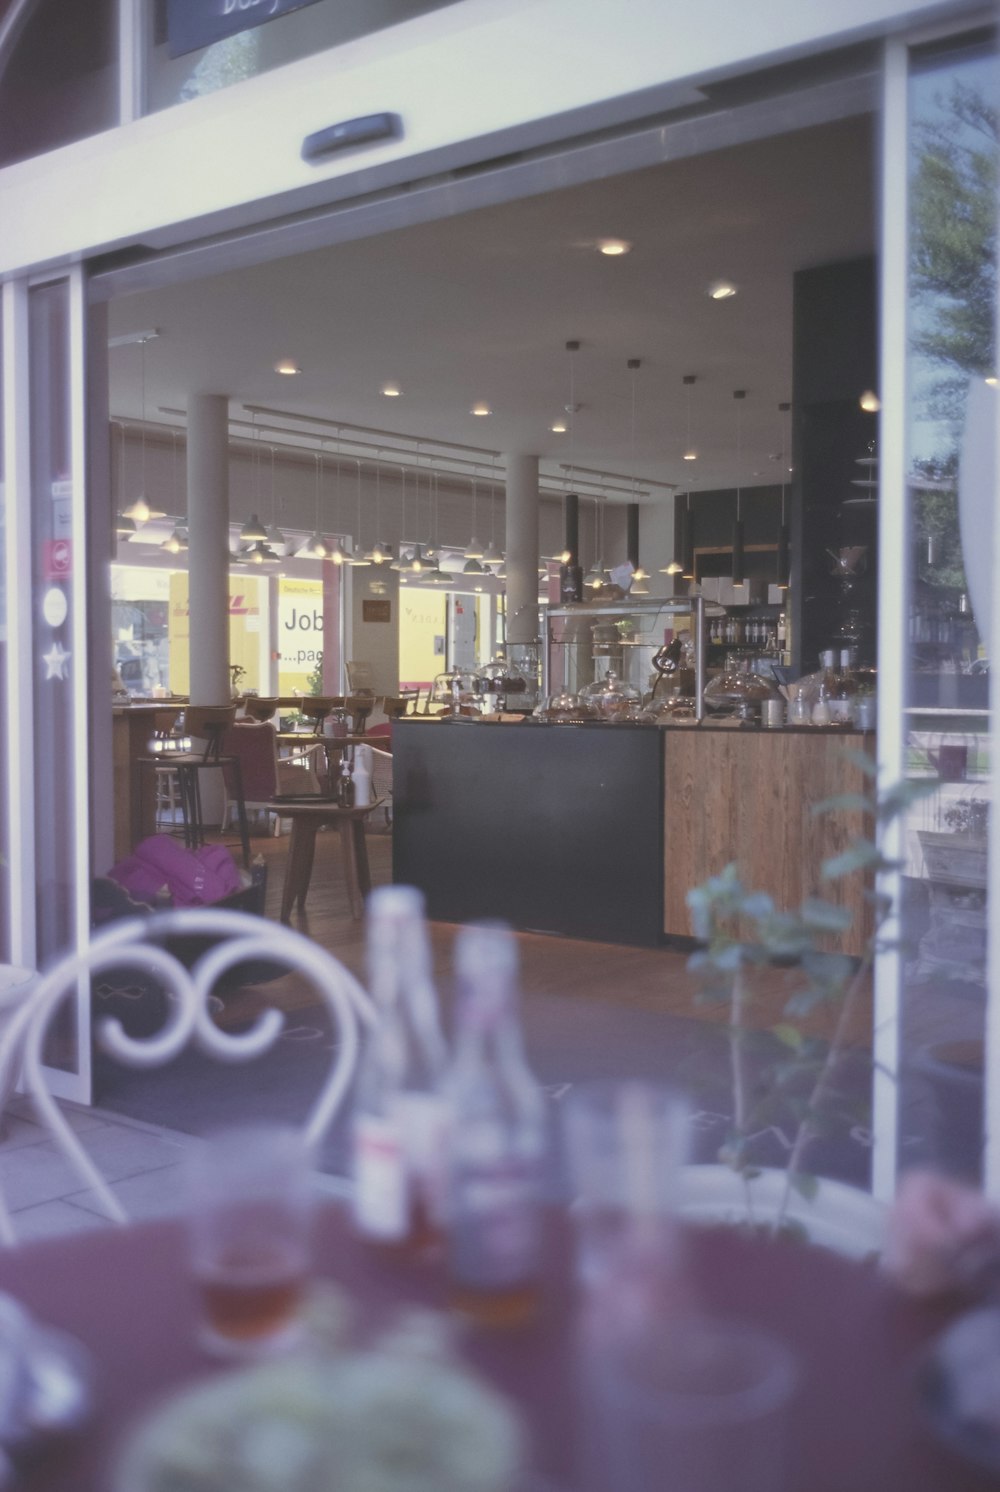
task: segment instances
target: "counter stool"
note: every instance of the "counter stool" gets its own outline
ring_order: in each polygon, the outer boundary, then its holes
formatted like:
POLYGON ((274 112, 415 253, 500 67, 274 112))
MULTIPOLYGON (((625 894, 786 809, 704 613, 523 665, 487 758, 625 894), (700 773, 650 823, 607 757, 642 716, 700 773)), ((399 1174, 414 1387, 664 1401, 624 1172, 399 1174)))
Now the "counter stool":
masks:
POLYGON ((227 768, 231 775, 231 797, 237 810, 244 865, 249 870, 250 862, 249 832, 242 781, 241 763, 238 757, 222 753, 221 745, 224 732, 235 720, 237 703, 225 706, 188 706, 185 711, 185 733, 189 738, 205 740, 203 751, 171 752, 169 764, 164 763, 162 756, 140 759, 140 769, 152 765, 159 773, 166 769, 176 773, 183 821, 185 845, 193 850, 205 843, 200 787, 200 772, 206 768, 227 768))

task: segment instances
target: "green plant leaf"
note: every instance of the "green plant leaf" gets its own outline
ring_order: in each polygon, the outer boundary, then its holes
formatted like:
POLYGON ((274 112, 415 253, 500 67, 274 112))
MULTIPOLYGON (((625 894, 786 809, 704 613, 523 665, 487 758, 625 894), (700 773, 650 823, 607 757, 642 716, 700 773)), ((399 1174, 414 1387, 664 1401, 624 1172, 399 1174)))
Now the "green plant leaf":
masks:
POLYGON ((783 1045, 797 1052, 801 1048, 803 1040, 802 1034, 796 1026, 786 1022, 782 1022, 772 1027, 771 1032, 783 1045))
POLYGON ((803 902, 800 916, 808 929, 822 932, 842 932, 848 930, 853 922, 853 911, 849 908, 814 897, 803 902))
POLYGON ((846 793, 832 796, 811 806, 810 811, 811 816, 817 816, 833 812, 850 811, 859 811, 864 813, 873 814, 876 810, 876 805, 874 800, 862 794, 846 793))
POLYGON ((914 804, 936 793, 941 785, 941 778, 935 777, 927 779, 905 779, 893 785, 879 794, 877 810, 879 818, 883 821, 889 821, 914 804))
POLYGON ((851 749, 845 749, 843 755, 845 760, 859 768, 866 777, 873 781, 877 779, 879 769, 876 760, 864 752, 851 749))
POLYGON ((743 915, 752 919, 759 920, 772 916, 775 909, 773 898, 768 893, 759 892, 746 894, 741 901, 740 910, 743 915))
POLYGON ((819 1185, 818 1178, 809 1173, 795 1172, 791 1178, 793 1187, 805 1200, 810 1202, 814 1200, 817 1194, 819 1185))
POLYGON ((821 873, 823 878, 829 880, 841 878, 857 871, 878 867, 885 868, 886 864, 877 846, 869 840, 858 840, 840 854, 822 862, 821 873))

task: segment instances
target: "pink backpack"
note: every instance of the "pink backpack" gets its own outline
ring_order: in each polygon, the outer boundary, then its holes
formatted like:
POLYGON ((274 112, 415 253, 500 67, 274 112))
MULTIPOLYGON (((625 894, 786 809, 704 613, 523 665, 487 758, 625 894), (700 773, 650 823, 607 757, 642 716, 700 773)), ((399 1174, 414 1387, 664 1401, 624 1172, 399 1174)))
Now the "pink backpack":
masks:
POLYGON ((135 848, 131 856, 112 867, 108 874, 135 899, 153 903, 165 888, 174 906, 183 907, 215 904, 243 888, 238 868, 230 851, 221 845, 206 845, 195 851, 188 850, 169 835, 155 835, 142 840, 135 848))

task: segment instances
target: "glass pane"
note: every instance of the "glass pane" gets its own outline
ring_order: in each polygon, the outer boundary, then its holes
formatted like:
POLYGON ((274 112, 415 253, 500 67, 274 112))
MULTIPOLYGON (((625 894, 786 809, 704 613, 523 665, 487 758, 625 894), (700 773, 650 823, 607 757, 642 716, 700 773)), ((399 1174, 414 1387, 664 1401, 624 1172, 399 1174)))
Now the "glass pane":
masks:
MULTIPOLYGON (((190 19, 205 15, 203 0, 150 0, 152 48, 147 63, 147 113, 224 88, 245 79, 451 4, 456 0, 299 0, 295 10, 279 0, 286 13, 259 20, 259 12, 250 12, 252 24, 197 49, 174 55, 186 43, 190 19)), ((240 16, 245 20, 248 7, 232 5, 213 23, 223 29, 240 25, 240 16)))
POLYGON ((0 166, 5 166, 114 127, 118 120, 117 33, 115 0, 38 0, 26 10, 25 18, 0 61, 0 166))
POLYGON ((989 729, 987 640, 992 603, 989 536, 995 487, 990 448, 998 415, 994 318, 997 254, 998 72, 995 36, 962 47, 914 54, 909 88, 910 188, 908 309, 908 394, 909 654, 906 684, 908 774, 923 781, 929 792, 908 814, 905 827, 903 1044, 900 1163, 930 1162, 973 1178, 979 1176, 983 1138, 983 1046, 986 1014, 987 826, 994 774, 989 729))
MULTIPOLYGON (((66 280, 35 288, 29 294, 31 422, 32 590, 39 603, 33 609, 31 654, 35 662, 34 730, 37 957, 42 968, 73 945, 75 930, 75 873, 74 842, 77 826, 72 773, 67 767, 74 737, 74 714, 71 623, 74 585, 71 513, 71 429, 69 379, 69 287, 66 280)), ((47 1060, 56 1067, 75 1068, 72 1010, 56 1027, 47 1060)))
MULTIPOLYGON (((8 667, 8 628, 6 582, 6 478, 3 411, 4 402, 3 359, 0 355, 0 739, 7 740, 6 710, 8 667)), ((0 773, 0 962, 10 962, 9 893, 9 870, 10 862, 8 828, 9 819, 6 794, 6 776, 0 773)), ((0 303, 0 350, 3 345, 3 311, 0 303)))

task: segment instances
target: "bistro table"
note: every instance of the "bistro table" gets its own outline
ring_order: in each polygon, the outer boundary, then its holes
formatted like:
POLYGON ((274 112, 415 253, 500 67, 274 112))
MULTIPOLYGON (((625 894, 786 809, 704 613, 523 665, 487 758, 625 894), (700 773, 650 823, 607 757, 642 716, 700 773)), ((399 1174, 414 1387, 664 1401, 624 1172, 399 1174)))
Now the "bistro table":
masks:
MULTIPOLYGON (((923 1426, 912 1377, 921 1351, 950 1318, 946 1309, 918 1304, 898 1294, 872 1267, 794 1242, 765 1242, 722 1229, 684 1231, 689 1288, 707 1309, 725 1318, 755 1322, 789 1343, 799 1358, 800 1380, 791 1413, 787 1492, 983 1492, 997 1484, 938 1445, 923 1426)), ((24 1471, 23 1492, 108 1492, 117 1449, 126 1433, 170 1393, 223 1369, 196 1346, 196 1301, 186 1268, 182 1225, 173 1220, 89 1232, 23 1245, 0 1255, 0 1287, 17 1296, 42 1322, 71 1332, 89 1348, 95 1363, 93 1416, 82 1430, 39 1451, 24 1471)), ((553 1210, 549 1222, 542 1311, 531 1327, 504 1331, 471 1328, 463 1340, 462 1355, 520 1408, 530 1439, 533 1465, 547 1488, 579 1492, 581 1415, 575 1391, 577 1317, 569 1235, 564 1215, 553 1210)), ((316 1223, 315 1273, 336 1280, 351 1296, 361 1334, 388 1323, 405 1304, 447 1308, 447 1287, 439 1269, 376 1260, 353 1236, 339 1205, 324 1204, 316 1223)), ((668 1468, 651 1483, 671 1492, 668 1468)))
POLYGON ((270 801, 274 811, 292 822, 280 915, 281 922, 289 922, 294 904, 303 911, 311 879, 317 833, 322 827, 336 827, 340 835, 344 873, 352 915, 357 919, 363 916, 365 898, 372 889, 365 837, 365 818, 384 802, 384 798, 377 798, 364 805, 345 807, 332 800, 314 796, 294 798, 276 797, 270 801))

